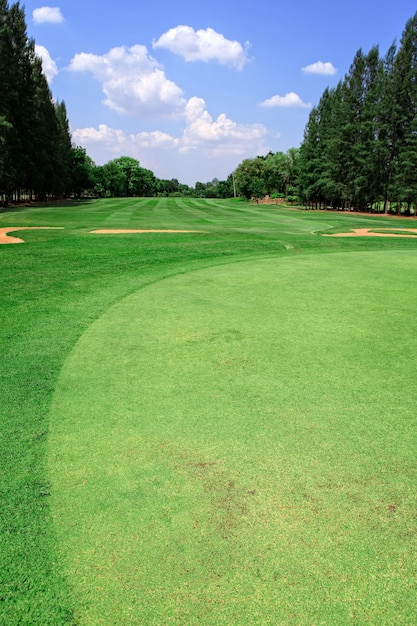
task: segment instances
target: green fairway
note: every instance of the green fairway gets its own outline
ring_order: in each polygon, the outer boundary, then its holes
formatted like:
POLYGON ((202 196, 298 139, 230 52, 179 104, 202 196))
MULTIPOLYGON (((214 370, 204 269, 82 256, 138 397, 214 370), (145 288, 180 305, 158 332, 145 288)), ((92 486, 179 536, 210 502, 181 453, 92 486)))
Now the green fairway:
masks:
POLYGON ((0 380, 4 415, 0 444, 4 510, 0 562, 2 624, 409 624, 414 622, 416 583, 416 511, 415 507, 416 393, 413 377, 416 363, 417 242, 412 239, 320 236, 362 228, 413 228, 414 221, 256 206, 244 202, 177 199, 123 199, 0 212, 0 227, 58 226, 64 229, 19 231, 26 244, 1 246, 3 351, 0 380), (89 234, 93 229, 194 229, 200 233, 89 234))

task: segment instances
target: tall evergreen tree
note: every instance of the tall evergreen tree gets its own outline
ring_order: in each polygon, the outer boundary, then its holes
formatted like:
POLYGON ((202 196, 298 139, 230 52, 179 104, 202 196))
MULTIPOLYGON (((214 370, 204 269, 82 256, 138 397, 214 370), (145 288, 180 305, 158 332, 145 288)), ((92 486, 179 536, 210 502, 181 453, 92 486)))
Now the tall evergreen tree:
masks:
POLYGON ((55 111, 58 133, 57 145, 56 147, 57 153, 56 162, 57 160, 58 174, 56 184, 56 192, 60 195, 68 195, 71 183, 71 171, 72 145, 65 101, 55 102, 55 111))
POLYGON ((58 186, 57 180, 59 176, 58 145, 59 138, 57 117, 48 84, 43 73, 40 59, 35 57, 32 66, 33 98, 32 118, 33 122, 33 129, 30 135, 30 145, 25 145, 25 152, 30 160, 30 169, 27 173, 25 182, 27 189, 35 189, 38 199, 44 199, 48 192, 55 192, 58 186))
POLYGON ((30 46, 27 36, 24 12, 17 3, 8 8, 6 3, 2 1, 0 13, 1 17, 0 40, 0 60, 2 87, 0 107, 0 114, 8 124, 7 143, 4 153, 4 163, 5 177, 1 190, 7 197, 13 189, 18 189, 22 184, 25 173, 28 169, 28 162, 24 150, 23 142, 27 132, 30 128, 30 111, 32 99, 30 88, 31 83, 30 46))
POLYGON ((374 46, 366 56, 360 49, 356 54, 353 63, 341 86, 342 95, 340 123, 340 152, 344 179, 350 204, 357 208, 365 209, 380 195, 378 169, 378 153, 377 146, 379 109, 382 95, 383 65, 379 57, 378 47, 374 46))
POLYGON ((392 76, 392 89, 394 97, 394 104, 393 117, 395 125, 395 150, 393 156, 396 165, 393 175, 391 191, 400 208, 401 202, 406 202, 408 207, 417 201, 417 113, 417 12, 407 23, 401 39, 400 46, 393 65, 392 76))
POLYGON ((308 123, 305 130, 304 141, 301 147, 298 167, 299 171, 298 178, 300 197, 308 204, 314 203, 317 208, 323 204, 335 206, 342 201, 344 194, 344 184, 339 178, 338 172, 340 168, 339 162, 340 158, 340 100, 341 96, 340 86, 336 89, 325 89, 317 106, 311 111, 308 123))
POLYGON ((382 62, 381 85, 381 97, 378 115, 376 150, 377 175, 379 180, 380 193, 384 203, 384 212, 388 212, 389 195, 395 167, 396 141, 395 102, 392 75, 397 48, 393 42, 382 62))

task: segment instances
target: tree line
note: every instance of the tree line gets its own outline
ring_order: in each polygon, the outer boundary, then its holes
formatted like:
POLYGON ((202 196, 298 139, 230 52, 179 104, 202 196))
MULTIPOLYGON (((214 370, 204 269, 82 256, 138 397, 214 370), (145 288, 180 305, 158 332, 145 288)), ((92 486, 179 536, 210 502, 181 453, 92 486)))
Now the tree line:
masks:
POLYGON ((35 55, 35 42, 27 36, 24 10, 17 2, 9 7, 6 0, 0 0, 0 187, 0 200, 39 199, 87 194, 98 196, 188 196, 212 198, 241 197, 286 197, 311 208, 330 207, 337 209, 415 212, 417 188, 417 13, 407 21, 399 46, 394 43, 382 58, 376 45, 366 54, 359 49, 348 72, 335 88, 326 88, 318 104, 311 111, 301 147, 244 160, 225 181, 197 182, 194 188, 180 183, 177 179, 161 180, 132 157, 123 156, 97 167, 83 148, 72 144, 65 102, 54 102, 42 66, 42 60, 35 55))
POLYGON ((42 68, 42 62, 35 54, 35 42, 27 36, 24 10, 16 3, 9 7, 6 0, 0 0, 0 193, 2 201, 6 201, 10 198, 18 198, 22 190, 41 199, 50 193, 61 195, 68 193, 71 188, 71 169, 73 155, 65 102, 53 102, 51 93, 42 68))
POLYGON ((277 197, 286 197, 293 201, 297 193, 299 154, 299 149, 295 148, 290 148, 286 153, 280 152, 270 152, 265 156, 258 156, 253 159, 246 159, 238 165, 234 173, 234 178, 235 188, 238 194, 246 198, 261 198, 268 195, 272 198, 277 197))
POLYGON ((74 174, 75 185, 74 190, 77 195, 86 194, 97 197, 187 197, 224 198, 231 197, 233 193, 232 174, 228 177, 227 181, 220 181, 216 178, 209 182, 199 182, 193 187, 180 183, 177 178, 169 179, 158 179, 152 171, 141 166, 139 161, 129 156, 122 156, 112 160, 103 165, 97 166, 88 156, 83 148, 78 147, 74 149, 76 155, 77 168, 74 174))
POLYGON ((17 2, 9 6, 7 0, 0 0, 0 198, 2 205, 11 201, 44 200, 49 197, 64 198, 72 195, 119 196, 141 196, 196 195, 208 197, 224 197, 231 195, 230 186, 224 180, 221 184, 216 178, 210 183, 197 183, 196 190, 181 183, 176 179, 164 180, 156 177, 153 172, 140 166, 140 162, 128 156, 115 159, 102 166, 96 166, 84 148, 72 144, 65 103, 54 101, 42 68, 42 61, 35 53, 35 41, 27 37, 27 28, 24 9, 17 2))
POLYGON ((299 194, 302 201, 310 206, 328 206, 353 210, 402 211, 406 213, 415 207, 417 190, 417 12, 407 23, 398 48, 394 43, 384 57, 380 56, 378 47, 374 46, 366 55, 360 48, 356 54, 348 73, 336 88, 325 90, 317 106, 311 111, 300 150, 298 181, 299 194))
POLYGON ((317 106, 312 109, 305 129, 303 141, 299 149, 290 149, 286 154, 278 153, 244 160, 234 172, 238 193, 248 198, 269 195, 284 195, 311 208, 329 207, 339 209, 416 214, 417 190, 417 12, 406 24, 399 46, 393 44, 382 58, 376 45, 366 54, 359 48, 348 72, 335 88, 326 88, 317 106))

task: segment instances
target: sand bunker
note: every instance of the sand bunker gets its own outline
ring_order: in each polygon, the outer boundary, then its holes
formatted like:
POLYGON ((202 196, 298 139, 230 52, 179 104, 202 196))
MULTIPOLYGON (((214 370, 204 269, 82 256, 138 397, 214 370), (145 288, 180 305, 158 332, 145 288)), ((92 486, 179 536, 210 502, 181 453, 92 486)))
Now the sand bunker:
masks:
POLYGON ((146 233, 200 233, 204 231, 192 230, 176 230, 166 229, 164 230, 152 229, 102 229, 98 230, 90 231, 90 234, 123 234, 146 233))
POLYGON ((64 227, 4 227, 0 229, 0 244, 11 244, 24 243, 24 240, 18 237, 8 236, 8 233, 21 230, 39 230, 60 229, 64 227))
POLYGON ((324 234, 321 236, 336 237, 358 237, 362 236, 375 237, 389 237, 412 238, 417 238, 417 228, 403 228, 401 233, 395 232, 386 232, 389 231, 397 231, 401 229, 391 229, 390 228, 382 229, 362 228, 360 229, 354 229, 351 231, 346 233, 324 234))

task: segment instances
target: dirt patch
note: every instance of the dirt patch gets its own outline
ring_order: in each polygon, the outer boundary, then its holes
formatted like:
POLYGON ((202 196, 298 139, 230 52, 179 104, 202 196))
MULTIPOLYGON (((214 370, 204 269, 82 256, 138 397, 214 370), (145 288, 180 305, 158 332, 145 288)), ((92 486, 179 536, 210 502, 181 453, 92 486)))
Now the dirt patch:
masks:
POLYGON ((252 198, 251 202, 256 204, 269 205, 286 205, 286 207, 290 206, 290 203, 284 198, 276 198, 272 199, 268 197, 263 198, 253 199, 252 198))
POLYGON ((24 243, 24 240, 18 237, 8 236, 8 233, 16 231, 25 230, 40 230, 59 229, 63 227, 4 227, 0 229, 0 244, 11 244, 24 243))
POLYGON ((403 232, 399 233, 398 230, 400 229, 391 229, 389 228, 383 229, 361 228, 359 229, 354 229, 351 231, 346 233, 324 234, 321 236, 334 237, 359 237, 363 236, 372 237, 388 237, 411 238, 417 238, 417 228, 405 228, 400 230, 403 232), (385 232, 388 231, 393 231, 396 230, 397 232, 385 232))
POLYGON ((90 234, 124 234, 147 233, 200 233, 204 231, 192 230, 176 230, 166 229, 162 230, 156 229, 101 229, 99 230, 90 231, 90 234))

